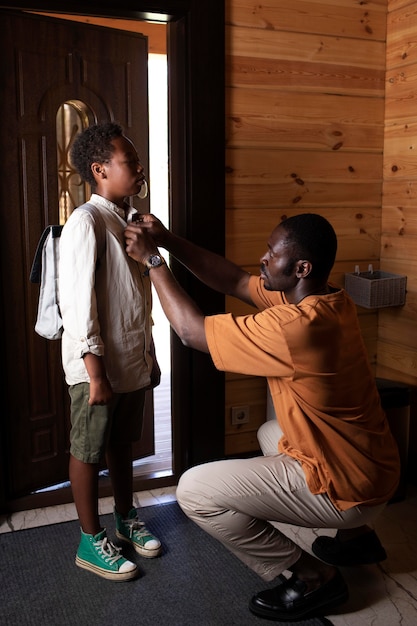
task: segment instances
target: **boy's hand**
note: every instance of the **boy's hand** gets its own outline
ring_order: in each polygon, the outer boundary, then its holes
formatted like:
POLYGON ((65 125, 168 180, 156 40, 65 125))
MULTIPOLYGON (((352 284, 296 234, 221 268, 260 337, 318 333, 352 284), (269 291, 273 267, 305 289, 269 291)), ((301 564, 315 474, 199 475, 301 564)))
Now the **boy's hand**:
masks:
POLYGON ((109 382, 106 378, 98 378, 90 380, 90 391, 88 403, 90 405, 104 405, 109 404, 113 396, 112 389, 109 382))
POLYGON ((90 379, 89 399, 88 402, 89 405, 102 405, 107 404, 111 401, 113 394, 111 386, 106 374, 103 358, 91 353, 86 353, 83 358, 86 369, 90 379))

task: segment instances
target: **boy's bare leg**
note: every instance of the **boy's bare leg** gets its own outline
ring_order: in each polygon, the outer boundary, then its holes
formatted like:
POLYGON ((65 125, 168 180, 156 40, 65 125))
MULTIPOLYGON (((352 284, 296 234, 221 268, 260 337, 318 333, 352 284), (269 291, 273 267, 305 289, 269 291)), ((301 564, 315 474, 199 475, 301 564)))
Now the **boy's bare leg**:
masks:
POLYGON ((125 519, 132 508, 133 486, 132 451, 132 446, 130 443, 126 444, 121 444, 109 443, 106 454, 106 460, 110 475, 112 485, 116 511, 125 519))
POLYGON ((100 524, 98 512, 98 464, 85 463, 70 455, 69 470, 69 474, 72 491, 81 527, 84 533, 95 535, 102 530, 100 524))

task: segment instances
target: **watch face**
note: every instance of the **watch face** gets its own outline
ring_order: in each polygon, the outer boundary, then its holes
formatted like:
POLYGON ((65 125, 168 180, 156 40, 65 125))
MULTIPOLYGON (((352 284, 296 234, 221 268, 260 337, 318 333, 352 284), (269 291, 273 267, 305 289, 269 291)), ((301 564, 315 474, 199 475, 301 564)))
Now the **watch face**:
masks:
POLYGON ((149 259, 149 263, 150 262, 152 266, 158 265, 158 264, 160 261, 160 257, 156 255, 152 255, 149 259))
POLYGON ((163 261, 160 255, 155 254, 150 256, 148 261, 151 267, 158 267, 159 265, 163 264, 163 261))

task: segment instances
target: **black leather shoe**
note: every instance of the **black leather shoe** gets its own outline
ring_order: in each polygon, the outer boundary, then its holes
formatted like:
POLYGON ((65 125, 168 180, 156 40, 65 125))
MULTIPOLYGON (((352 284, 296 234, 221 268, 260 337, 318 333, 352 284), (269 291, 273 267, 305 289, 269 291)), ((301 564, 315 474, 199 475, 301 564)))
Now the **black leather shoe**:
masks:
POLYGON ((348 589, 342 575, 338 571, 335 577, 317 589, 307 592, 307 584, 294 575, 288 580, 274 588, 260 592, 253 597, 249 604, 250 611, 260 617, 276 621, 296 621, 319 615, 325 614, 329 609, 347 601, 349 596, 348 589))
POLYGON ((337 566, 350 566, 372 564, 380 562, 386 559, 387 555, 379 539, 374 531, 370 531, 353 539, 345 541, 340 541, 337 534, 335 537, 320 536, 312 543, 312 551, 316 557, 329 564, 337 566))

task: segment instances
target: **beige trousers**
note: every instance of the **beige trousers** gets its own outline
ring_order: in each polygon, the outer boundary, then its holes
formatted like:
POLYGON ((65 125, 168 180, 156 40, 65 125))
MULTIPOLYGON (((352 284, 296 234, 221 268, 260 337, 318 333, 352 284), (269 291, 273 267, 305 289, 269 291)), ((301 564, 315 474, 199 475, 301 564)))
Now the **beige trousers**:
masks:
POLYGON ((270 523, 274 521, 306 528, 352 528, 371 523, 380 513, 385 505, 373 507, 358 506, 342 512, 336 509, 326 494, 314 495, 308 489, 303 471, 299 462, 283 454, 276 454, 278 440, 282 434, 275 419, 262 425, 258 432, 258 439, 264 455, 249 459, 225 460, 203 464, 187 470, 180 479, 177 491, 177 499, 185 514, 207 532, 222 543, 265 581, 271 581, 296 562, 303 550, 270 523))

